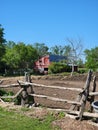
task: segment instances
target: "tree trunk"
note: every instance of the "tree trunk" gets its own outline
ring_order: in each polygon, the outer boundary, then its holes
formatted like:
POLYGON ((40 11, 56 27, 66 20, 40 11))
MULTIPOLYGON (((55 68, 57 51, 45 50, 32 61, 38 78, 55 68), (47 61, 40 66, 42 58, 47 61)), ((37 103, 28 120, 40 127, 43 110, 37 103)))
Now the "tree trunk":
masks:
POLYGON ((73 76, 74 68, 74 64, 72 64, 72 69, 71 76, 73 76))

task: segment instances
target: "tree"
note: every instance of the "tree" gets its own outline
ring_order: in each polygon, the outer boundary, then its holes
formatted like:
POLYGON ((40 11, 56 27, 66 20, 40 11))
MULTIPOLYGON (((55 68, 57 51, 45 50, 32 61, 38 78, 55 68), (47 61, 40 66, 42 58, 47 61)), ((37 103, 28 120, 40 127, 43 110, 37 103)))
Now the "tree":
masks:
POLYGON ((81 58, 77 60, 77 65, 81 68, 85 67, 84 66, 83 60, 81 58))
POLYGON ((58 55, 63 55, 64 49, 64 47, 60 45, 58 46, 59 45, 55 45, 55 46, 50 48, 51 52, 51 54, 58 55))
POLYGON ((5 44, 3 44, 7 41, 4 39, 4 28, 2 28, 1 24, 0 27, 0 59, 1 59, 5 52, 5 44))
POLYGON ((27 49, 27 53, 26 58, 27 68, 31 68, 32 69, 35 61, 37 60, 39 55, 38 54, 37 50, 31 45, 27 45, 26 47, 27 49))
POLYGON ((6 48, 11 49, 17 44, 13 41, 8 41, 6 45, 6 48))
POLYGON ((71 46, 70 45, 66 45, 65 47, 64 45, 64 56, 65 56, 69 57, 71 52, 71 46))
POLYGON ((3 29, 1 23, 0 25, 0 45, 6 42, 6 40, 4 38, 4 27, 3 29))
POLYGON ((19 70, 23 71, 21 70, 33 69, 33 66, 34 62, 38 57, 38 55, 36 49, 32 47, 34 46, 30 45, 26 45, 22 42, 16 43, 18 44, 11 42, 8 43, 10 44, 6 46, 6 54, 4 56, 3 61, 6 63, 7 67, 11 70, 9 71, 13 71, 11 72, 19 70))
POLYGON ((67 38, 67 42, 69 43, 71 47, 70 52, 70 54, 68 58, 69 63, 72 65, 72 69, 71 76, 73 75, 74 69, 74 65, 78 63, 77 62, 80 58, 82 54, 83 48, 82 44, 82 40, 80 39, 76 40, 67 38))
POLYGON ((50 48, 51 52, 51 54, 57 55, 61 55, 64 56, 69 57, 71 50, 71 46, 69 45, 62 46, 60 45, 55 45, 55 46, 50 48))
POLYGON ((15 70, 19 68, 20 57, 16 49, 15 50, 16 43, 13 42, 14 41, 9 41, 8 43, 7 41, 6 48, 6 52, 4 56, 3 55, 3 60, 5 63, 5 71, 6 69, 13 72, 15 70), (14 43, 14 45, 12 44, 14 43), (13 45, 13 46, 12 47, 12 45, 13 45))
POLYGON ((90 69, 97 70, 98 68, 98 47, 96 47, 94 48, 90 49, 92 50, 86 49, 84 52, 86 56, 86 63, 85 64, 88 69, 90 69))
POLYGON ((36 43, 32 46, 37 50, 37 53, 39 54, 39 58, 40 57, 44 55, 49 54, 48 50, 50 49, 43 43, 36 43))
POLYGON ((2 60, 2 58, 5 53, 5 44, 6 40, 4 38, 4 28, 2 28, 1 24, 0 26, 0 72, 2 72, 4 68, 4 66, 3 68, 4 64, 2 60))

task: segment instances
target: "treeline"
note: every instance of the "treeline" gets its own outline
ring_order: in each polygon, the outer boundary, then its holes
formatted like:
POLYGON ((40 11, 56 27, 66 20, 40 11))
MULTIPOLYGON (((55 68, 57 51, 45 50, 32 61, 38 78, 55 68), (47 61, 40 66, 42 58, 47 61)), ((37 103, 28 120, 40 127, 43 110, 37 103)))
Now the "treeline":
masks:
MULTIPOLYGON (((15 75, 23 74, 25 71, 29 71, 33 72, 34 70, 33 71, 35 61, 39 59, 42 56, 48 54, 63 55, 68 57, 69 54, 67 49, 64 49, 64 51, 61 51, 61 50, 60 46, 55 46, 50 49, 50 52, 49 49, 44 43, 27 44, 26 44, 22 42, 20 42, 16 43, 12 41, 8 41, 3 44, 3 49, 1 49, 5 51, 2 51, 2 56, 0 60, 0 73, 3 74, 8 75, 6 74, 10 75, 14 74, 15 75)), ((65 61, 66 65, 68 61, 65 61)), ((70 48, 69 46, 68 49, 70 48)), ((62 49, 63 50, 63 46, 62 49)))
POLYGON ((25 70, 26 71, 33 71, 34 62, 40 57, 47 54, 51 54, 62 55, 67 57, 67 61, 64 62, 67 64, 72 64, 72 65, 76 64, 81 67, 87 67, 88 69, 90 68, 94 70, 97 70, 98 66, 98 47, 94 48, 90 50, 86 49, 88 50, 83 51, 82 43, 81 39, 75 40, 71 39, 67 39, 67 44, 63 45, 56 45, 50 48, 49 47, 44 44, 46 43, 40 43, 28 44, 21 42, 16 43, 13 41, 6 41, 6 39, 4 37, 4 29, 0 24, 0 75, 5 74, 5 75, 10 74, 23 74, 25 70), (85 55, 85 59, 86 57, 85 63, 81 57, 84 57, 82 56, 83 52, 85 55))

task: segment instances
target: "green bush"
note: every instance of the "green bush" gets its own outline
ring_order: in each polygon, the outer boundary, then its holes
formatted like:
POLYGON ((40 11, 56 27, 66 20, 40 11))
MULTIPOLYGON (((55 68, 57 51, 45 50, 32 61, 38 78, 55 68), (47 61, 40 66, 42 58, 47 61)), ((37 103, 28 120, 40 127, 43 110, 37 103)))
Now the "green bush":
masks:
POLYGON ((88 70, 84 68, 82 68, 78 70, 78 73, 82 74, 88 72, 88 70))
MULTIPOLYGON (((2 89, 0 91, 0 96, 13 96, 15 94, 11 91, 8 91, 8 92, 2 89)), ((10 98, 4 98, 6 99, 2 99, 7 102, 11 102, 13 100, 10 98)))
POLYGON ((3 96, 8 93, 4 90, 2 88, 0 91, 0 96, 3 96))
POLYGON ((58 62, 54 62, 50 64, 52 65, 49 66, 48 72, 51 73, 56 73, 65 72, 69 72, 71 70, 69 66, 63 63, 58 62))
POLYGON ((15 94, 11 91, 6 91, 3 89, 1 89, 0 92, 0 96, 13 96, 15 94))

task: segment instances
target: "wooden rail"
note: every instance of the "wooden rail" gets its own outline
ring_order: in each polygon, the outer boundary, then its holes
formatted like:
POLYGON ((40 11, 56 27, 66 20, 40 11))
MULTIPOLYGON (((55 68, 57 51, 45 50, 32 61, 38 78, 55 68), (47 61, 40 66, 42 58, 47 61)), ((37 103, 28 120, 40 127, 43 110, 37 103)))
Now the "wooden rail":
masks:
POLYGON ((0 85, 0 88, 8 88, 15 87, 19 87, 19 84, 10 84, 8 85, 0 85))
POLYGON ((44 95, 31 94, 28 94, 35 97, 36 97, 48 99, 53 101, 57 101, 62 102, 73 104, 81 105, 81 103, 76 101, 74 101, 63 99, 52 97, 44 95))
POLYGON ((31 85, 37 87, 42 87, 49 88, 56 89, 69 90, 81 92, 83 92, 83 89, 77 88, 63 87, 59 86, 55 86, 45 85, 33 83, 26 82, 18 80, 18 82, 22 85, 28 85, 26 86, 31 85))

